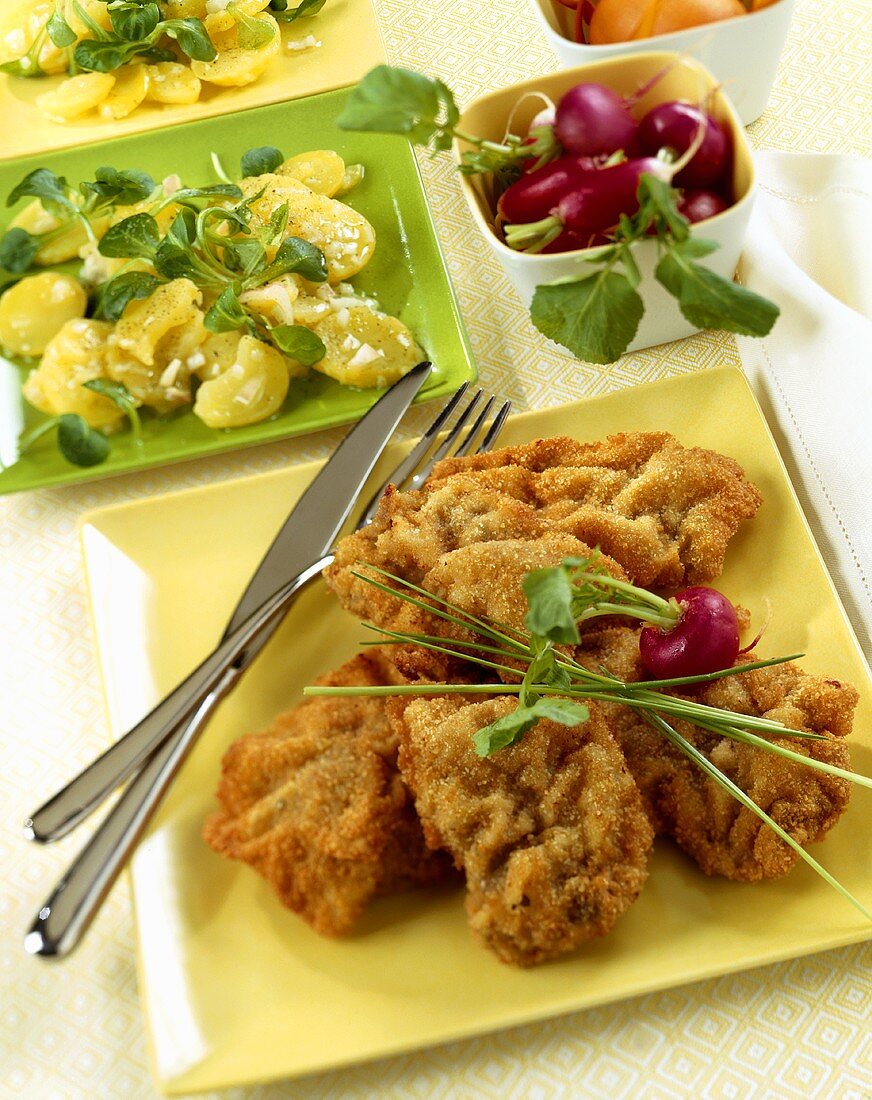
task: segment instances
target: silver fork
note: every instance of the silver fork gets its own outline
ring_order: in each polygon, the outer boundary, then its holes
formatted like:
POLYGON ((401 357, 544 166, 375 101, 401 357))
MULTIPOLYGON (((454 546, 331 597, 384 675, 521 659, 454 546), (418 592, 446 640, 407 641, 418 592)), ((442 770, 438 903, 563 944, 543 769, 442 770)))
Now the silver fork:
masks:
MULTIPOLYGON (((225 669, 219 681, 200 701, 193 712, 155 738, 155 748, 42 907, 25 938, 25 950, 43 956, 64 956, 75 947, 88 927, 216 706, 229 692, 272 635, 298 593, 322 573, 334 558, 330 553, 291 580, 220 645, 209 663, 212 677, 217 669, 225 669)), ((437 437, 468 391, 466 382, 451 398, 405 459, 396 467, 370 500, 355 529, 359 530, 371 522, 385 489, 390 483, 405 489, 415 489, 426 479, 436 462, 450 455, 460 456, 488 451, 498 437, 510 410, 510 402, 503 401, 485 430, 497 398, 489 396, 464 435, 464 429, 484 396, 479 388, 459 412, 443 441, 436 446, 437 437)), ((99 787, 92 792, 78 791, 80 808, 69 828, 83 819, 120 783, 132 773, 123 737, 104 757, 113 755, 115 781, 102 772, 99 787)))

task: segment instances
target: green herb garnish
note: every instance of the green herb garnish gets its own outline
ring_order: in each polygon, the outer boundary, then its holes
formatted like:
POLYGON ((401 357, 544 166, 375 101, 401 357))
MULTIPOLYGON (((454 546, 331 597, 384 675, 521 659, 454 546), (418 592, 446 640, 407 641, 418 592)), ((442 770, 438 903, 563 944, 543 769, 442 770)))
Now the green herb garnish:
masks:
MULTIPOLYGON (((541 717, 572 726, 587 720, 585 701, 626 706, 659 731, 733 797, 767 823, 807 863, 871 921, 872 914, 812 858, 789 834, 673 726, 679 720, 725 738, 745 743, 872 790, 872 779, 811 758, 768 740, 769 736, 801 740, 821 740, 818 734, 794 730, 772 719, 734 712, 670 694, 666 688, 713 680, 795 660, 799 654, 751 662, 711 675, 676 678, 670 681, 625 682, 603 670, 595 673, 569 655, 554 650, 555 640, 573 642, 574 612, 580 606, 583 615, 603 599, 599 573, 591 559, 570 559, 564 570, 535 571, 523 582, 529 605, 526 626, 542 624, 552 637, 513 628, 493 620, 473 615, 454 604, 377 566, 365 565, 366 572, 353 571, 353 575, 389 595, 426 611, 456 629, 456 636, 436 636, 371 627, 384 641, 417 646, 502 674, 506 682, 470 684, 416 684, 369 687, 306 687, 303 694, 339 696, 518 695, 518 708, 477 732, 473 744, 478 755, 488 755, 519 741, 541 717), (578 584, 578 569, 593 579, 578 584)), ((627 593, 613 589, 618 608, 625 606, 627 593)))
MULTIPOLYGON (((603 364, 613 362, 626 350, 636 333, 645 308, 636 288, 640 280, 631 247, 642 241, 654 240, 661 257, 655 269, 656 280, 677 300, 683 317, 698 328, 721 328, 744 335, 767 336, 780 312, 775 304, 695 262, 718 247, 717 243, 690 236, 690 223, 677 212, 677 191, 650 174, 643 174, 638 189, 639 208, 635 215, 623 217, 614 233, 614 243, 586 256, 583 262, 593 273, 568 277, 537 287, 530 308, 531 320, 542 333, 586 361, 603 364)), ((558 229, 557 219, 547 219, 529 226, 506 226, 506 243, 519 248, 532 241, 547 242, 558 229)))
POLYGON ((79 414, 67 413, 49 419, 41 424, 21 440, 19 446, 19 454, 25 454, 37 440, 49 432, 56 429, 58 449, 70 463, 82 467, 88 467, 100 464, 107 458, 110 451, 110 444, 105 435, 89 426, 79 414))

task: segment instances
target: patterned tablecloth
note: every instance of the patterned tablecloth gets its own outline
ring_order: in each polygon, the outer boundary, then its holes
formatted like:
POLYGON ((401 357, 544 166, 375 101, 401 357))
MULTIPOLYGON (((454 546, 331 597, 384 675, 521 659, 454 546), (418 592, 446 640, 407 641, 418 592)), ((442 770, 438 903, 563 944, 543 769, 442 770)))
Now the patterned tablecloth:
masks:
MULTIPOLYGON (((78 836, 46 849, 23 842, 19 824, 38 796, 53 789, 105 745, 105 727, 75 529, 79 515, 97 506, 236 477, 328 453, 340 433, 327 433, 76 488, 19 495, 0 501, 0 600, 2 751, 0 762, 0 862, 0 1095, 91 1100, 153 1097, 137 991, 127 883, 118 884, 77 955, 59 966, 25 957, 20 942, 34 909, 80 843, 78 836)), ((564 1097, 849 1098, 872 1097, 872 953, 867 944, 643 997, 568 1017, 295 1082, 223 1093, 234 1100, 382 1096, 532 1098, 564 1097)), ((447 157, 421 161, 428 194, 485 386, 511 397, 517 408, 539 408, 659 378, 739 361, 733 338, 714 332, 626 357, 610 369, 575 363, 545 347, 497 264, 479 248, 447 157)), ((800 0, 768 110, 750 131, 756 147, 872 155, 872 3, 868 0, 800 0)), ((462 100, 557 67, 556 61, 523 0, 493 0, 486 6, 465 0, 376 0, 390 61, 426 71, 449 81, 462 100)))

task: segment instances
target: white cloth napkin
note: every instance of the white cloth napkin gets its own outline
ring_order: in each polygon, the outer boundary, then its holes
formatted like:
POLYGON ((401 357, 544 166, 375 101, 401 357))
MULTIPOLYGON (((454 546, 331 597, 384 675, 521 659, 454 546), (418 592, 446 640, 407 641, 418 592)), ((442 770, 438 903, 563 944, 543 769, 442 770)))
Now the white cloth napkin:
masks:
POLYGON ((872 661, 872 162, 827 155, 764 153, 756 155, 759 189, 738 274, 743 284, 777 302, 782 313, 767 339, 738 339, 743 366, 771 427, 810 525, 867 659, 872 661))

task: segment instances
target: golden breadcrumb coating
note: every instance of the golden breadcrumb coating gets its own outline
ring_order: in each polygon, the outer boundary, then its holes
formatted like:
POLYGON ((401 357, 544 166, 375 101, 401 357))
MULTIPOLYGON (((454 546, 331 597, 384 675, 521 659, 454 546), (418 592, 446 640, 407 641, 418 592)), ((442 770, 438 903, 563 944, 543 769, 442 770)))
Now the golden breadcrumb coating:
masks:
MULTIPOLYGON (((738 880, 754 881, 786 874, 800 858, 773 830, 664 739, 662 735, 625 707, 606 706, 606 719, 623 750, 628 765, 641 790, 656 832, 673 837, 706 873, 738 880)), ((810 757, 844 768, 850 768, 849 750, 843 739, 850 731, 858 694, 852 685, 807 674, 790 662, 716 680, 685 696, 715 706, 775 720, 792 729, 822 734, 825 740, 817 741, 795 738, 772 738, 773 742, 810 757)), ((679 723, 675 727, 803 846, 822 838, 848 807, 850 783, 760 749, 679 723)), ((575 656, 590 668, 604 668, 626 681, 648 678, 639 662, 638 629, 616 626, 585 635, 575 656)), ((740 657, 741 664, 757 659, 751 652, 740 657)))
MULTIPOLYGON (((282 901, 321 934, 336 936, 349 931, 371 898, 418 883, 430 883, 454 875, 447 857, 427 849, 410 797, 396 768, 397 738, 385 716, 385 699, 359 697, 314 697, 278 717, 267 731, 245 735, 233 743, 224 756, 217 795, 220 808, 206 821, 202 835, 209 845, 222 855, 248 863, 269 881, 282 901)), ((372 648, 316 682, 331 685, 383 685, 403 682, 384 649, 372 648)))
POLYGON ((508 540, 535 541, 547 535, 568 535, 611 556, 634 582, 648 588, 709 581, 720 573, 727 544, 743 521, 754 516, 762 499, 733 460, 704 449, 684 447, 666 433, 635 433, 612 436, 603 442, 582 444, 565 437, 541 440, 472 457, 442 461, 420 491, 402 493, 391 487, 384 496, 372 525, 341 540, 327 579, 347 609, 360 616, 372 615, 372 588, 351 575, 358 562, 369 562, 423 586, 443 555, 462 548, 508 540))
POLYGON ((597 707, 585 724, 570 729, 543 719, 517 743, 482 759, 472 749, 475 732, 513 709, 517 701, 503 696, 477 701, 450 696, 391 700, 386 709, 400 736, 400 768, 413 793, 428 845, 447 849, 467 875, 467 908, 473 936, 506 963, 529 967, 573 950, 588 939, 607 933, 638 895, 646 879, 653 834, 637 788, 597 707))

